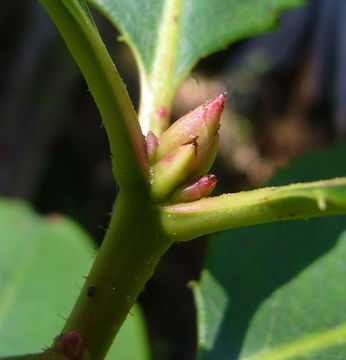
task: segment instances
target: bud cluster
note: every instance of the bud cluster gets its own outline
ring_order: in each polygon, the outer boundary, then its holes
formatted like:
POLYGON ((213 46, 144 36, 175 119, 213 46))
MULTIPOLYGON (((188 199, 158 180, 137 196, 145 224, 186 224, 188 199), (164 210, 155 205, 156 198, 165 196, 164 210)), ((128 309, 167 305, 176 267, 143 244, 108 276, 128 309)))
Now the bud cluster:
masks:
POLYGON ((208 196, 213 190, 216 184, 216 177, 213 175, 205 175, 211 167, 217 154, 219 139, 218 131, 220 124, 220 118, 223 110, 226 94, 221 94, 195 109, 178 120, 172 125, 158 138, 150 131, 145 140, 148 159, 151 166, 151 194, 156 201, 168 200, 174 202, 184 202, 197 200, 204 196, 208 196))

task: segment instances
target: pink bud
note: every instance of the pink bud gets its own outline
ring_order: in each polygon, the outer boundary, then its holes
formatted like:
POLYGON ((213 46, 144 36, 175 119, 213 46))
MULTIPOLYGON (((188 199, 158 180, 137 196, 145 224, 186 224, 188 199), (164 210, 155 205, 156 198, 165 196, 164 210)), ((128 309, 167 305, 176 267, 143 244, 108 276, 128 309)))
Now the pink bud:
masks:
POLYGON ((171 195, 170 200, 175 203, 184 202, 189 202, 198 200, 204 197, 209 195, 214 189, 216 185, 217 180, 215 175, 205 175, 191 180, 179 188, 171 195))
POLYGON ((150 130, 145 138, 145 144, 146 150, 148 157, 149 163, 151 164, 154 162, 157 149, 159 141, 155 134, 151 131, 150 130))
POLYGON ((208 145, 210 141, 218 131, 220 118, 224 107, 226 94, 221 94, 216 97, 208 101, 183 117, 178 120, 167 129, 159 138, 159 144, 157 148, 156 160, 159 160, 172 151, 181 145, 188 142, 193 138, 198 137, 198 144, 200 149, 202 149, 208 145))
POLYGON ((84 342, 81 335, 78 331, 72 331, 67 333, 58 335, 55 339, 54 344, 54 351, 60 352, 67 357, 73 360, 81 360, 86 350, 84 342))

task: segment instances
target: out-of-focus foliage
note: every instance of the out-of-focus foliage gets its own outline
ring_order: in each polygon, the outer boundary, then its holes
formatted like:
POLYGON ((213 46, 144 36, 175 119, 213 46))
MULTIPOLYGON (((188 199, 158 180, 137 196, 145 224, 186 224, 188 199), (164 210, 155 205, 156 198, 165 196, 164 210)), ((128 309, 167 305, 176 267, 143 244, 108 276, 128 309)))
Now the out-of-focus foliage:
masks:
MULTIPOLYGON (((39 352, 50 345, 63 326, 64 320, 69 314, 83 283, 83 278, 88 272, 95 254, 90 237, 74 222, 60 215, 52 215, 45 217, 41 217, 26 204, 20 201, 0 198, 0 247, 0 356, 39 352)), ((149 352, 144 321, 140 309, 135 307, 125 323, 109 354, 109 358, 136 359, 145 360, 149 359, 149 352)))
MULTIPOLYGON (((346 353, 345 338, 345 285, 346 276, 344 264, 346 239, 345 216, 341 216, 301 221, 282 222, 238 229, 221 233, 214 238, 209 249, 208 260, 199 283, 195 285, 194 290, 198 312, 199 346, 200 359, 285 359, 297 359, 301 356, 309 359, 320 360, 328 358, 343 359, 346 353)), ((282 185, 294 181, 314 180, 318 178, 345 175, 346 171, 343 160, 346 155, 346 146, 341 144, 333 149, 317 152, 292 163, 288 169, 280 171, 271 179, 270 185, 282 185)))

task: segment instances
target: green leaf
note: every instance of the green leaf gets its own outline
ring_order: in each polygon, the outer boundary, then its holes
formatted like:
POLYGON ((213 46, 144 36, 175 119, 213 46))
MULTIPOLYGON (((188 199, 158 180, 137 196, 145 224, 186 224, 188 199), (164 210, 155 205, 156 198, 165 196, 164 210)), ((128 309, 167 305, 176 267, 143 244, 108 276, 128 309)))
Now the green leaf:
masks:
MULTIPOLYGON (((346 246, 346 224, 345 215, 304 221, 282 222, 232 230, 220 234, 213 239, 210 246, 206 265, 199 282, 193 285, 198 315, 198 344, 200 360, 221 360, 225 359, 260 360, 307 359, 311 360, 344 359, 346 352, 346 309, 345 304, 346 290, 345 286, 346 274, 344 265, 346 246)), ((282 184, 296 180, 300 181, 311 180, 324 176, 335 176, 345 171, 346 145, 341 145, 329 150, 318 152, 295 162, 287 169, 279 172, 273 178, 269 185, 282 184)))
MULTIPOLYGON (((55 336, 59 334, 64 324, 64 320, 69 314, 84 281, 83 276, 87 275, 95 254, 90 238, 78 225, 71 220, 59 215, 51 215, 43 218, 37 214, 24 202, 0 198, 0 226, 1 230, 0 243, 0 356, 39 352, 44 348, 50 346, 55 336)), ((135 316, 129 316, 111 349, 109 359, 121 358, 128 359, 124 354, 130 348, 136 359, 145 360, 149 358, 145 328, 142 315, 139 308, 135 307, 132 311, 135 316)))
MULTIPOLYGON (((278 15, 281 11, 303 4, 303 0, 165 0, 148 0, 144 1, 128 0, 90 0, 94 5, 109 18, 111 22, 119 28, 123 34, 122 38, 130 45, 138 62, 141 74, 142 92, 142 100, 140 117, 145 135, 150 128, 157 136, 163 128, 153 122, 149 116, 156 116, 158 121, 159 117, 156 113, 162 106, 168 114, 175 92, 178 85, 200 58, 227 47, 232 42, 262 32, 272 29, 277 23, 278 15)), ((168 115, 161 114, 166 119, 168 115)))
POLYGON ((91 3, 101 10, 124 34, 124 38, 134 50, 143 70, 147 74, 152 74, 155 57, 160 41, 164 41, 160 36, 160 30, 166 25, 162 23, 165 11, 170 7, 171 12, 177 14, 179 26, 176 30, 178 34, 176 61, 174 76, 174 83, 179 82, 200 58, 222 49, 232 42, 258 33, 272 29, 277 25, 278 14, 282 11, 303 4, 304 0, 268 0, 264 1, 250 0, 188 0, 150 0, 144 1, 130 0, 126 1, 116 0, 91 0, 91 3), (174 6, 169 5, 174 2, 174 6))

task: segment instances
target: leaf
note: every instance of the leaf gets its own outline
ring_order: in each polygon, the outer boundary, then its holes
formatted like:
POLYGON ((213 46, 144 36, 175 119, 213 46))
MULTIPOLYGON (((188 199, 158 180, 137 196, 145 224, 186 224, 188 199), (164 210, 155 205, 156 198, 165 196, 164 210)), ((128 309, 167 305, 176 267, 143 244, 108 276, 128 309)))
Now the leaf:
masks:
MULTIPOLYGON (((0 356, 39 352, 50 345, 56 335, 58 335, 64 324, 64 319, 69 315, 84 280, 82 276, 87 275, 95 254, 90 238, 78 225, 71 220, 58 215, 51 215, 47 217, 41 217, 22 201, 0 198, 0 226, 1 230, 0 243, 0 356)), ((110 359, 118 358, 127 359, 122 354, 130 347, 138 360, 148 359, 148 351, 147 342, 143 320, 140 309, 136 308, 132 311, 136 316, 129 316, 119 334, 110 353, 110 359)))
POLYGON ((230 43, 249 36, 272 29, 277 23, 278 14, 283 10, 303 4, 303 0, 164 0, 129 1, 115 0, 91 0, 92 4, 96 6, 122 33, 122 39, 128 43, 132 49, 138 63, 141 74, 142 92, 142 99, 140 117, 144 134, 150 129, 158 136, 164 129, 155 123, 150 117, 154 116, 159 109, 163 109, 160 117, 167 118, 173 97, 178 85, 200 58, 227 47, 230 43))
MULTIPOLYGON (((208 254, 208 260, 199 282, 193 285, 198 315, 198 347, 200 360, 221 360, 225 359, 260 360, 307 359, 311 360, 344 359, 346 352, 346 309, 344 300, 346 296, 345 280, 346 276, 344 264, 346 244, 346 222, 345 215, 304 221, 281 222, 237 229, 222 233, 215 237, 211 243, 208 254)), ((346 145, 340 145, 329 150, 319 152, 294 162, 288 169, 278 172, 269 184, 283 184, 295 180, 302 181, 315 179, 322 176, 335 176, 345 171, 346 145)))
POLYGON ((158 48, 160 39, 160 30, 166 25, 162 23, 165 11, 169 6, 172 13, 176 13, 179 21, 176 61, 174 83, 179 82, 200 58, 224 48, 232 42, 273 28, 277 23, 278 14, 283 10, 301 5, 305 2, 301 0, 268 0, 264 1, 252 0, 211 0, 150 0, 144 1, 130 0, 126 1, 116 0, 90 0, 93 4, 105 14, 124 34, 124 38, 134 50, 143 70, 147 74, 152 73, 155 59, 155 52, 158 48))

